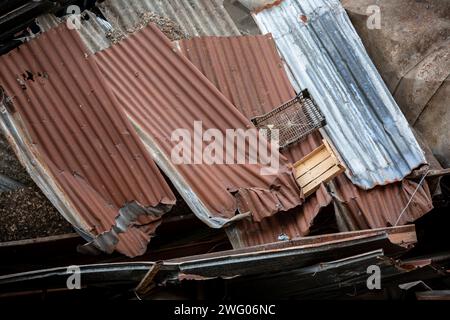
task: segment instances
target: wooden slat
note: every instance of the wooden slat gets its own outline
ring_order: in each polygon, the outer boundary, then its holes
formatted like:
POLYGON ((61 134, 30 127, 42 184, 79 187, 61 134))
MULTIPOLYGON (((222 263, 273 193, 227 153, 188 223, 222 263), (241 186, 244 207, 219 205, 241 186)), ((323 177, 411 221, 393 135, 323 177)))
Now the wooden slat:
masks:
POLYGON ((299 174, 301 174, 297 179, 298 183, 300 183, 300 185, 306 185, 310 183, 317 178, 321 176, 321 175, 329 170, 336 165, 335 159, 333 159, 330 155, 329 157, 309 170, 299 174))
POLYGON ((305 196, 308 196, 318 189, 321 183, 326 183, 344 171, 346 170, 340 163, 329 143, 324 138, 323 144, 304 157, 295 163, 295 177, 297 182, 302 189, 305 196))
POLYGON ((294 166, 297 172, 299 172, 297 171, 303 172, 314 166, 317 162, 321 162, 327 158, 329 157, 329 153, 323 145, 318 148, 317 148, 307 155, 300 160, 295 163, 294 166))
POLYGON ((321 183, 324 183, 329 181, 334 178, 338 175, 343 172, 343 168, 340 167, 336 165, 328 170, 328 171, 324 173, 319 177, 307 185, 302 187, 303 188, 303 192, 306 197, 313 193, 319 187, 321 183))

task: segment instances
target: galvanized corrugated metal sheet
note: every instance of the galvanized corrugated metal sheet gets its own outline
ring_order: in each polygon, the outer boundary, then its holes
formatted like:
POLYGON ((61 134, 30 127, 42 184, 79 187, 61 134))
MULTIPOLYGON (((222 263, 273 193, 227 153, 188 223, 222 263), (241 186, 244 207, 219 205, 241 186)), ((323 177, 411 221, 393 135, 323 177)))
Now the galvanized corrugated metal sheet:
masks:
MULTIPOLYGON (((184 129, 193 137, 194 121, 202 121, 203 130, 216 129, 223 135, 227 129, 245 129, 254 127, 187 59, 173 49, 170 41, 152 24, 110 48, 96 54, 91 58, 96 60, 107 80, 111 85, 115 94, 159 166, 171 180, 196 215, 211 227, 221 227, 250 213, 257 222, 268 216, 297 207, 302 203, 301 193, 293 177, 292 168, 284 157, 280 156, 280 170, 278 174, 269 176, 261 175, 261 168, 268 168, 260 162, 256 164, 187 164, 175 165, 171 159, 171 153, 177 142, 170 139, 175 130, 184 129), (235 216, 237 210, 241 215, 235 216)), ((248 158, 249 146, 248 139, 245 143, 246 160, 248 158)), ((203 149, 209 144, 203 141, 203 149)), ((242 132, 237 132, 237 136, 242 136, 242 132)))
POLYGON ((415 168, 427 161, 407 122, 367 54, 361 41, 338 0, 284 0, 254 14, 257 23, 263 32, 271 33, 293 76, 295 89, 307 88, 316 100, 325 116, 328 124, 325 128, 348 168, 347 175, 357 185, 367 189, 401 180, 415 168))
POLYGON ((149 11, 164 17, 167 17, 178 23, 190 36, 211 35, 223 36, 240 35, 239 31, 223 5, 223 0, 130 0, 106 0, 105 2, 98 4, 101 11, 115 29, 125 31, 139 24, 141 14, 149 11))
MULTIPOLYGON (((86 10, 82 14, 80 20, 80 28, 76 29, 79 33, 86 47, 89 49, 90 53, 94 53, 109 47, 111 45, 111 41, 106 37, 106 33, 109 31, 104 24, 100 23, 96 15, 90 11, 86 10)), ((46 32, 50 29, 55 27, 63 21, 68 21, 63 19, 59 18, 52 14, 46 14, 39 16, 36 20, 41 29, 42 32, 46 32)))
POLYGON ((152 234, 160 222, 162 214, 175 202, 175 197, 132 127, 94 62, 86 59, 87 51, 77 33, 69 30, 62 24, 15 50, 1 57, 0 84, 6 92, 1 101, 1 127, 13 145, 15 152, 34 180, 63 216, 79 230, 83 236, 92 241, 85 249, 100 249, 110 253, 115 249, 129 256, 135 256, 143 253, 152 234))
MULTIPOLYGON (((183 54, 225 95, 241 113, 249 119, 266 113, 293 98, 296 94, 286 74, 283 64, 270 34, 262 36, 212 37, 204 37, 178 41, 178 46, 183 54)), ((245 220, 228 229, 228 235, 235 248, 277 241, 278 236, 282 234, 289 234, 291 238, 307 234, 314 219, 321 209, 329 205, 332 199, 323 185, 315 194, 307 198, 304 204, 288 213, 279 214, 263 220, 259 223, 245 220)), ((305 140, 282 152, 293 163, 297 161, 320 145, 321 141, 319 133, 314 133, 305 140)))

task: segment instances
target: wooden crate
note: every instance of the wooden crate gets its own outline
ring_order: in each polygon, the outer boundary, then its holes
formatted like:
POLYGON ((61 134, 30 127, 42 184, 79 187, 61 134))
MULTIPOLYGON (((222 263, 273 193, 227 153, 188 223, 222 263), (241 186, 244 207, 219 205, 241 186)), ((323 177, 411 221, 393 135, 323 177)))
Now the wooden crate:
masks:
POLYGON ((294 164, 295 172, 295 177, 298 184, 302 189, 305 196, 306 197, 310 195, 318 189, 321 183, 325 183, 331 180, 338 175, 345 171, 345 168, 341 164, 326 140, 323 140, 323 144, 300 160, 294 164))

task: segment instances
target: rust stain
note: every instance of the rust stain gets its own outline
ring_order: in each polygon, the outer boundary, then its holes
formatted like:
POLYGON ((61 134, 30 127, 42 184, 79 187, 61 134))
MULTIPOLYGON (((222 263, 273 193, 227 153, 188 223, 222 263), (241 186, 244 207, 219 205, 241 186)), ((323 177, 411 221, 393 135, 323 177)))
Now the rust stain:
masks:
POLYGON ((260 7, 253 10, 254 13, 257 14, 260 12, 273 7, 279 6, 284 1, 282 0, 277 0, 273 2, 260 7))
POLYGON ((305 15, 300 15, 300 20, 305 24, 307 24, 308 20, 308 17, 305 15))

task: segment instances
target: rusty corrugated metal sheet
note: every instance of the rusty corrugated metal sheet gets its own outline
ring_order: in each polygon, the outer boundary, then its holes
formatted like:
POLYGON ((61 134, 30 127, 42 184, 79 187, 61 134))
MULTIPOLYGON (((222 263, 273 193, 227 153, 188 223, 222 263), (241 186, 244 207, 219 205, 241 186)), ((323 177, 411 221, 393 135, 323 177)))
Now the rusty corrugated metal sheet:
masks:
MULTIPOLYGON (((178 41, 178 48, 245 116, 249 118, 269 112, 275 107, 295 96, 295 92, 287 77, 271 36, 271 35, 259 36, 231 37, 204 37, 178 41)), ((259 224, 245 220, 228 229, 228 234, 235 248, 250 246, 278 241, 279 235, 286 235, 291 239, 297 237, 308 235, 315 218, 321 209, 329 205, 332 200, 331 194, 335 195, 338 202, 348 209, 344 214, 350 230, 383 227, 394 224, 418 184, 407 180, 382 187, 377 187, 367 192, 352 184, 344 174, 335 179, 333 193, 329 193, 324 185, 312 196, 306 199, 302 207, 264 219, 259 224)), ((426 184, 415 195, 413 203, 404 215, 399 224, 403 224, 413 221, 432 209, 431 198, 426 184)), ((322 144, 322 135, 318 131, 292 147, 283 154, 292 162, 300 159, 322 144)))
POLYGON ((107 0, 98 5, 103 14, 112 24, 115 29, 125 31, 128 29, 133 28, 140 23, 141 15, 146 12, 152 12, 161 16, 169 18, 180 25, 189 36, 211 35, 224 36, 237 35, 241 34, 226 10, 223 5, 223 0, 118 0, 107 0))
MULTIPOLYGON (((239 248, 280 241, 280 236, 286 236, 290 239, 302 236, 307 236, 314 221, 321 209, 327 206, 333 197, 335 205, 335 212, 338 220, 338 224, 341 231, 348 231, 387 227, 395 225, 403 210, 407 205, 416 188, 418 190, 397 224, 402 225, 413 222, 427 213, 433 208, 431 195, 426 181, 420 188, 417 183, 406 179, 402 181, 383 186, 379 186, 369 190, 363 190, 352 183, 343 173, 342 174, 328 184, 329 193, 323 184, 321 190, 316 192, 312 202, 309 196, 301 208, 277 215, 263 220, 259 223, 252 223, 248 221, 241 221, 228 230, 228 234, 235 248, 239 248)), ((321 143, 321 136, 315 136, 312 141, 300 143, 306 146, 312 147, 321 143)))
POLYGON ((63 24, 56 28, 52 29, 0 58, 0 85, 4 88, 7 98, 2 99, 0 124, 20 159, 34 180, 63 216, 77 228, 85 238, 93 241, 84 248, 90 250, 96 248, 108 252, 116 250, 129 256, 135 256, 143 253, 152 234, 160 222, 160 217, 175 203, 175 197, 132 127, 95 63, 86 58, 87 52, 77 32, 68 30, 63 24))
POLYGON ((418 183, 407 179, 384 186, 380 186, 369 190, 363 190, 353 185, 345 175, 341 175, 333 180, 337 202, 342 205, 341 209, 344 221, 348 227, 347 229, 367 229, 391 226, 395 226, 399 218, 398 225, 403 225, 413 222, 433 209, 432 199, 428 185, 426 181, 422 186, 418 187, 418 183), (412 198, 411 202, 401 217, 402 210, 408 205, 408 201, 412 198), (412 197, 416 189, 416 194, 412 197))
MULTIPOLYGON (((295 97, 296 93, 289 80, 285 71, 284 66, 271 35, 225 37, 200 37, 178 41, 177 46, 185 57, 189 59, 234 105, 248 119, 265 114, 295 97)), ((314 135, 310 135, 304 142, 287 149, 282 153, 293 163, 297 161, 317 147, 315 142, 314 135)))
MULTIPOLYGON (((203 37, 179 41, 178 46, 181 52, 234 104, 239 111, 249 119, 266 113, 297 96, 287 76, 271 35, 257 36, 220 37, 203 37)), ((309 197, 302 206, 291 211, 265 219, 256 224, 250 220, 245 220, 228 229, 228 234, 235 248, 277 241, 278 236, 282 234, 288 234, 292 237, 307 234, 314 219, 321 209, 329 205, 332 199, 323 185, 315 194, 309 197)), ((320 133, 314 133, 305 140, 287 149, 283 154, 293 163, 314 150, 320 143, 320 133)))
MULTIPOLYGON (((248 221, 241 221, 228 230, 228 234, 235 248, 239 248, 279 241, 281 236, 286 236, 290 239, 308 235, 317 213, 331 201, 330 197, 332 196, 336 205, 335 209, 340 229, 346 231, 388 227, 395 225, 401 214, 402 215, 397 225, 402 225, 413 222, 433 209, 431 193, 426 182, 420 186, 415 182, 406 179, 402 181, 383 186, 379 186, 369 190, 364 190, 354 185, 343 173, 342 174, 328 184, 329 193, 323 184, 321 190, 316 192, 314 202, 308 197, 301 208, 277 215, 263 220, 259 223, 252 223, 248 221), (403 210, 408 203, 417 187, 417 191, 403 214, 403 210)), ((315 138, 315 144, 320 146, 321 140, 320 136, 315 138)), ((301 143, 307 146, 306 142, 301 143)))
MULTIPOLYGON (((115 94, 160 168, 164 171, 196 215, 209 226, 219 228, 250 213, 257 222, 268 216, 297 207, 302 203, 301 193, 293 177, 292 168, 286 158, 280 156, 280 170, 278 175, 267 176, 261 175, 260 170, 268 166, 260 164, 191 164, 174 165, 170 158, 172 150, 178 144, 170 139, 175 130, 185 129, 193 136, 194 121, 201 121, 204 129, 218 129, 223 135, 227 129, 246 129, 255 127, 184 57, 172 48, 172 43, 152 24, 112 47, 92 56, 97 62, 115 94), (241 214, 235 217, 237 211, 241 214)), ((248 141, 246 141, 246 156, 248 160, 248 141)), ((203 141, 203 148, 208 144, 203 141)))

